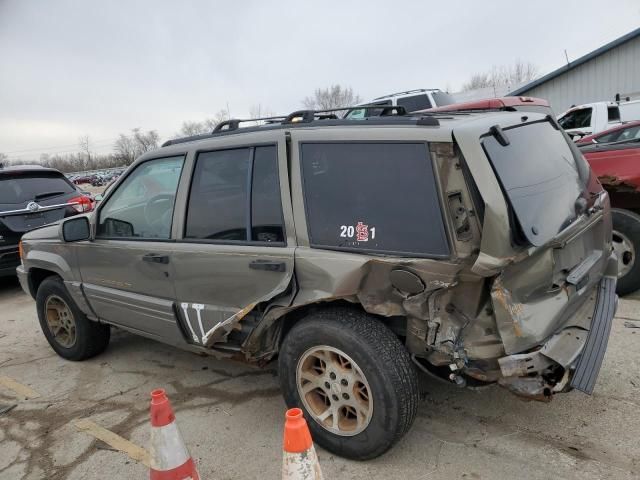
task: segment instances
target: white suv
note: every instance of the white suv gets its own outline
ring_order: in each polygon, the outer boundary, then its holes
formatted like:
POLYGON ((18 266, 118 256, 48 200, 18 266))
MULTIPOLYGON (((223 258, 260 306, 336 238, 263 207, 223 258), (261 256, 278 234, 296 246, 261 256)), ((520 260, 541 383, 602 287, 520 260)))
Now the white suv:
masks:
MULTIPOLYGON (((376 98, 362 105, 398 106, 403 107, 408 112, 412 112, 456 103, 455 99, 449 94, 438 89, 417 89, 387 95, 376 98)), ((384 110, 370 107, 349 110, 344 118, 355 119, 381 115, 384 110)))

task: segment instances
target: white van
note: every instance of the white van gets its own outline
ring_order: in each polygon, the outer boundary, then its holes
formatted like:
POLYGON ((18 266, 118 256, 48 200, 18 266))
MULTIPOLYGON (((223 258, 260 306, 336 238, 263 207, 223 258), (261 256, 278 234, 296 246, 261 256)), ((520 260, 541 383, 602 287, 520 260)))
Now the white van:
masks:
POLYGON ((640 120, 640 100, 635 100, 631 101, 597 102, 575 106, 558 116, 558 122, 568 134, 575 138, 598 133, 621 124, 621 123, 636 120, 640 120))
MULTIPOLYGON (((399 92, 378 97, 362 105, 398 106, 403 107, 408 112, 412 112, 456 103, 455 99, 447 93, 439 89, 417 89, 407 91, 399 92)), ((371 108, 355 108, 348 111, 344 118, 357 119, 373 116, 378 116, 383 109, 371 108)))

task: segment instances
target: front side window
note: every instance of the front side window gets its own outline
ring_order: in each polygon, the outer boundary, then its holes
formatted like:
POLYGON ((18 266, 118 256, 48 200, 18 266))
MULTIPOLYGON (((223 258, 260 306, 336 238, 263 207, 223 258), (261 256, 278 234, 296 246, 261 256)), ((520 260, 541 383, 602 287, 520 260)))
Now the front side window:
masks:
POLYGON ((100 211, 97 232, 97 237, 120 238, 153 239, 170 239, 170 234, 176 193, 184 159, 182 156, 147 161, 141 164, 120 184, 118 188, 108 199, 100 211))
POLYGON ((311 245, 315 247, 417 256, 446 257, 449 253, 431 160, 425 143, 354 143, 301 143, 301 161, 306 212, 311 245))
POLYGON ((405 107, 406 111, 411 112, 431 108, 432 106, 427 94, 420 94, 418 95, 410 96, 397 99, 397 105, 405 107))
POLYGON ((569 112, 558 120, 559 124, 563 129, 590 128, 591 125, 592 109, 591 107, 574 110, 569 112))
POLYGON ((231 149, 203 153, 199 155, 195 167, 189 199, 185 232, 185 238, 227 242, 258 242, 275 243, 284 242, 284 232, 277 161, 277 146, 259 146, 257 147, 231 149))

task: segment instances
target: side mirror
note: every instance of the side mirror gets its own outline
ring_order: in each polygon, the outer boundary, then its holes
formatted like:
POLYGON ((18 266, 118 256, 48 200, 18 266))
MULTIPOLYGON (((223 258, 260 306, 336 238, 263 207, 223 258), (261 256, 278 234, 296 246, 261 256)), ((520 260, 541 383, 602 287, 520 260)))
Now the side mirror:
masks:
POLYGON ((90 237, 90 225, 87 217, 75 217, 63 222, 62 228, 63 238, 65 242, 74 242, 84 240, 88 240, 90 237))
POLYGON ((103 197, 103 194, 97 194, 94 196, 94 200, 97 202, 98 202, 102 201, 103 197))

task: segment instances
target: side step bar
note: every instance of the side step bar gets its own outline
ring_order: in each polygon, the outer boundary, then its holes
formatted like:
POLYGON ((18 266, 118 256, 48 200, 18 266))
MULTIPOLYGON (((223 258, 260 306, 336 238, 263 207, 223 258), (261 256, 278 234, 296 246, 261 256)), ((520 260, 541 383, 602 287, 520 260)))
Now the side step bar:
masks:
POLYGON ((615 292, 617 279, 612 277, 604 277, 598 287, 596 304, 590 330, 582 353, 578 361, 571 383, 574 388, 588 394, 592 394, 607 347, 612 321, 616 311, 618 298, 615 292))

